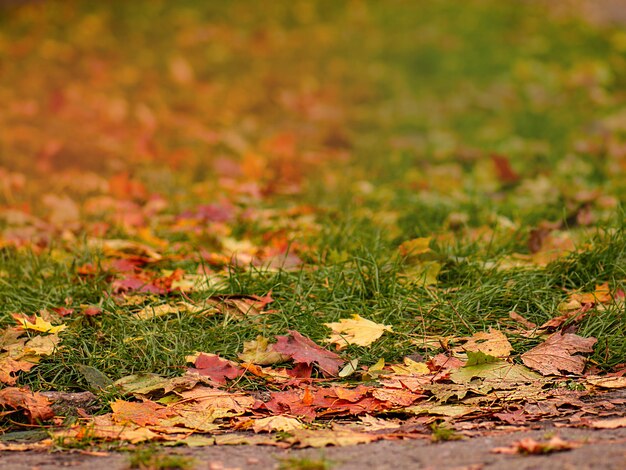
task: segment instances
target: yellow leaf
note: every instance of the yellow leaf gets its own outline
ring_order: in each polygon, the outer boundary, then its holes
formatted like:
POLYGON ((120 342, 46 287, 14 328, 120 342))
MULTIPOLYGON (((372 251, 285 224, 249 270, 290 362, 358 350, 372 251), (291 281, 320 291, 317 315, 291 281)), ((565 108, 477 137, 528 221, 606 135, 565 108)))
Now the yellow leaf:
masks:
POLYGON ((298 419, 282 415, 277 416, 272 416, 255 420, 254 421, 253 429, 255 433, 264 432, 276 432, 274 431, 289 432, 298 429, 304 428, 304 426, 298 419))
POLYGON ((35 323, 30 322, 27 318, 16 318, 20 326, 25 330, 37 331, 47 333, 57 333, 64 330, 66 327, 65 325, 53 326, 50 322, 43 320, 44 319, 36 315, 35 319, 35 323))
POLYGON ((430 252, 431 250, 429 246, 432 237, 420 237, 422 238, 417 238, 403 242, 399 247, 400 254, 403 256, 414 256, 430 252))
POLYGON ((270 365, 287 361, 289 356, 274 351, 272 346, 267 338, 260 335, 255 340, 244 342, 244 351, 237 356, 243 361, 259 365, 270 365))
POLYGON ((422 375, 429 374, 430 370, 426 364, 417 362, 405 356, 404 361, 404 365, 391 365, 392 370, 399 375, 422 375))
POLYGON ((481 352, 488 355, 504 358, 509 356, 513 348, 505 335, 498 330, 489 329, 491 330, 488 332, 479 332, 470 337, 462 347, 463 351, 481 352))
POLYGON ((338 322, 324 324, 334 332, 326 341, 337 345, 338 349, 342 349, 349 345, 353 344, 361 346, 368 346, 380 338, 385 331, 392 331, 392 327, 376 323, 361 317, 356 313, 351 319, 343 319, 338 322))
POLYGON ((55 334, 45 336, 37 336, 28 341, 25 345, 23 351, 25 355, 34 355, 38 356, 49 355, 53 353, 61 339, 55 334))

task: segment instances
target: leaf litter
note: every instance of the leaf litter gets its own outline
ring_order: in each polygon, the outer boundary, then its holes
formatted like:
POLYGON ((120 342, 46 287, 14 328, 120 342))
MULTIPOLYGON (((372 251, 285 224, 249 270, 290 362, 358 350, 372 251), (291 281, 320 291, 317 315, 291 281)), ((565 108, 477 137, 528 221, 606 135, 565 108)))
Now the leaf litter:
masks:
MULTIPOLYGON (((468 135, 421 121, 425 135, 411 133, 401 121, 379 153, 412 160, 394 181, 393 191, 370 175, 391 171, 389 162, 358 164, 350 122, 383 129, 387 124, 360 114, 360 104, 376 97, 377 63, 365 74, 338 60, 327 72, 344 77, 333 85, 317 78, 300 83, 289 74, 259 68, 258 59, 311 43, 279 25, 243 34, 232 24, 205 26, 196 17, 172 15, 193 25, 173 41, 191 53, 154 56, 145 48, 146 62, 155 66, 155 85, 138 86, 140 66, 103 53, 77 65, 81 80, 43 80, 36 59, 14 60, 5 72, 14 85, 2 91, 8 104, 0 144, 24 159, 0 158, 0 250, 24 270, 0 266, 0 281, 11 288, 17 272, 29 283, 4 305, 0 338, 0 420, 9 427, 46 426, 54 440, 135 443, 154 441, 190 445, 342 446, 376 441, 430 437, 437 422, 461 432, 477 428, 507 432, 550 418, 560 425, 608 429, 624 427, 623 411, 613 404, 589 403, 588 395, 626 388, 623 376, 601 375, 619 363, 607 353, 619 349, 589 324, 624 307, 624 280, 606 272, 585 279, 583 265, 603 250, 593 243, 621 236, 610 224, 618 211, 623 171, 623 117, 612 112, 622 104, 611 93, 612 72, 596 59, 546 68, 533 54, 510 63, 512 82, 496 80, 480 93, 468 85, 467 96, 432 115, 433 106, 411 112, 413 97, 401 109, 414 119, 456 122, 458 107, 491 109, 490 95, 514 97, 518 84, 530 82, 520 103, 532 102, 533 110, 518 110, 521 123, 538 110, 551 108, 552 88, 581 89, 583 109, 601 109, 590 126, 600 130, 566 146, 563 158, 548 169, 518 164, 521 157, 547 160, 549 141, 521 137, 489 141, 501 123, 488 121, 468 135), (142 348, 151 324, 166 328, 175 322, 215 320, 233 329, 250 324, 255 334, 237 335, 236 352, 213 341, 214 350, 184 345, 188 363, 172 354, 169 375, 131 368, 95 368, 87 357, 70 365, 82 382, 68 388, 97 392, 100 410, 76 408, 76 416, 64 422, 36 379, 41 365, 61 361, 83 333, 93 331, 96 345, 116 342, 106 329, 122 316, 135 333, 124 336, 124 344, 140 343, 136 358, 149 355, 142 348), (345 210, 323 198, 305 198, 318 181, 335 200, 350 194, 350 209, 364 224, 335 235, 335 246, 323 246, 329 223, 345 210), (452 302, 489 285, 489 275, 504 285, 502 316, 497 302, 460 309, 452 302), (552 304, 531 298, 545 296, 540 285, 534 294, 515 280, 518 273, 557 273, 563 280, 550 284, 552 304), (390 251, 382 262, 362 246, 352 240, 370 223, 379 228, 390 251), (331 292, 338 305, 356 295, 362 308, 330 306, 321 316, 305 306, 322 291, 331 292), (220 76, 220 67, 202 69, 204 59, 234 66, 242 59, 251 72, 236 78, 220 76), (73 286, 60 296, 53 269, 36 270, 34 260, 51 260, 64 268, 62 279, 73 286), (384 300, 387 275, 402 296, 384 300), (286 292, 298 292, 296 306, 286 310, 286 292), (290 318, 308 314, 319 330, 290 318), (582 154, 608 160, 605 168, 586 161, 582 154), (192 54, 208 41, 216 46, 206 54, 192 54), (31 300, 31 287, 41 284, 40 298, 31 300), (583 229, 598 226, 599 238, 593 239, 583 229), (345 286, 340 275, 328 281, 333 268, 349 278, 345 286), (433 321, 449 309, 442 328, 433 321), (257 280, 276 275, 268 287, 257 280), (484 279, 471 283, 473 269, 484 279), (596 362, 603 353, 607 359, 601 369, 596 362), (155 96, 153 86, 167 91, 155 96)), ((2 32, 2 50, 12 57, 45 56, 61 78, 82 47, 99 47, 105 12, 98 10, 70 27, 70 40, 35 36, 16 41, 19 31, 2 32)), ((536 454, 571 449, 579 445, 556 438, 544 443, 526 440, 498 452, 536 454)), ((312 28, 324 55, 343 45, 333 28, 312 28)), ((16 24, 59 19, 52 10, 38 17, 28 4, 15 11, 16 24)), ((370 29, 378 7, 365 5, 346 20, 370 29)), ((465 41, 435 34, 431 40, 453 50, 465 41)), ((312 54, 310 63, 326 64, 329 56, 312 54)), ((165 341, 157 346, 166 356, 176 346, 165 341)), ((622 41, 611 35, 610 46, 620 50, 622 41)), ((0 449, 18 448, 20 444, 2 443, 0 449)), ((294 16, 306 26, 305 12, 294 16)), ((202 333, 189 328, 189 338, 202 333)))

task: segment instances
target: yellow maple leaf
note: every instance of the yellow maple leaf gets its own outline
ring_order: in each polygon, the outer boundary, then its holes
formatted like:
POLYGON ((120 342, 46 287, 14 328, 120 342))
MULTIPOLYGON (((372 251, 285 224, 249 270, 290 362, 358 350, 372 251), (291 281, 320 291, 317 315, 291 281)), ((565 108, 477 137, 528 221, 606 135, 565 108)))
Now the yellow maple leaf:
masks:
POLYGON ((349 345, 353 344, 361 346, 368 346, 380 338, 385 331, 393 331, 391 326, 379 324, 355 314, 351 319, 343 319, 337 322, 323 324, 334 332, 326 341, 337 345, 338 349, 342 349, 349 345))
POLYGON ((304 425, 296 418, 283 415, 278 416, 271 416, 254 420, 253 429, 255 433, 264 432, 276 432, 274 431, 289 432, 298 429, 303 429, 304 425))
POLYGON ((16 319, 22 329, 26 330, 37 331, 47 333, 57 333, 64 330, 67 326, 63 325, 54 326, 49 322, 45 320, 39 316, 35 316, 35 322, 33 323, 24 317, 16 317, 16 319))
POLYGON ((287 361, 289 356, 273 351, 273 345, 269 344, 269 340, 263 336, 259 335, 256 340, 244 342, 244 351, 237 356, 243 361, 259 365, 270 365, 287 361))
POLYGON ((391 369, 398 375, 422 375, 429 374, 430 370, 426 364, 421 362, 417 362, 405 356, 403 365, 390 365, 391 369))

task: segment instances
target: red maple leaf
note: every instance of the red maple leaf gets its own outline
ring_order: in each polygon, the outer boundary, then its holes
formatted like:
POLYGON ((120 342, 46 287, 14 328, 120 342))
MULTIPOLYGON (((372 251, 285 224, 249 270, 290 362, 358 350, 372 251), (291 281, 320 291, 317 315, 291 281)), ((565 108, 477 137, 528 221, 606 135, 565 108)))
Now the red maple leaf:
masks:
POLYGON ((196 359, 194 364, 196 368, 189 368, 188 371, 207 376, 219 384, 225 384, 227 379, 233 379, 243 374, 244 370, 234 364, 230 361, 222 359, 218 356, 214 354, 209 354, 201 353, 196 359))
POLYGON ((330 351, 323 349, 308 338, 293 330, 289 330, 289 336, 277 336, 277 342, 273 347, 274 350, 290 357, 297 363, 311 364, 315 363, 325 375, 337 375, 339 368, 344 362, 338 355, 330 351))

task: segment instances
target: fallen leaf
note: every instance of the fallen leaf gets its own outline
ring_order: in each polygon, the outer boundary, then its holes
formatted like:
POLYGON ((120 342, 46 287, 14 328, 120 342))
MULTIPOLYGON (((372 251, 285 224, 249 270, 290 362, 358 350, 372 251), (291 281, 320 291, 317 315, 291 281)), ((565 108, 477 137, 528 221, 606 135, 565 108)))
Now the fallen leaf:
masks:
POLYGON ((536 324, 526 319, 526 318, 514 311, 510 311, 512 312, 509 312, 509 317, 513 320, 519 323, 529 330, 535 329, 537 326, 536 324))
POLYGON ((417 238, 403 242, 399 247, 399 251, 402 256, 415 256, 427 253, 431 251, 430 247, 431 237, 420 237, 422 238, 417 238))
POLYGON ((197 373, 208 377, 220 384, 225 384, 227 379, 233 379, 238 377, 243 374, 244 370, 234 363, 220 358, 218 355, 212 354, 200 353, 194 361, 195 368, 187 369, 191 372, 197 373))
POLYGON ((274 350, 290 357, 297 363, 303 363, 309 365, 315 363, 326 375, 336 376, 340 367, 344 362, 338 355, 330 351, 323 349, 308 338, 293 330, 289 330, 289 336, 277 336, 277 342, 274 346, 274 350))
POLYGON ((593 345, 597 342, 597 338, 585 338, 569 333, 563 334, 557 332, 552 335, 543 343, 521 355, 522 362, 529 367, 538 371, 544 375, 559 375, 563 372, 568 372, 576 374, 582 374, 586 361, 585 357, 574 355, 579 352, 593 352, 593 345))
POLYGON ((44 356, 51 355, 56 350, 60 340, 59 335, 54 334, 43 336, 36 336, 25 343, 23 350, 23 354, 27 356, 35 355, 36 356, 44 356))
POLYGON ((597 285, 593 293, 575 293, 570 295, 569 300, 573 300, 578 302, 581 304, 588 304, 607 303, 611 301, 612 299, 608 283, 607 283, 597 285))
POLYGON ((264 432, 274 432, 278 431, 283 432, 289 432, 298 429, 303 429, 304 425, 296 418, 290 417, 283 415, 273 416, 257 419, 254 420, 253 429, 255 433, 264 432))
POLYGON ((259 335, 256 340, 244 342, 244 350, 238 356, 242 361, 260 365, 271 365, 284 362, 288 360, 290 356, 275 351, 272 344, 269 344, 269 339, 259 335))
POLYGON ((479 351, 485 354, 501 358, 508 357, 513 349, 506 336, 499 330, 490 329, 489 332, 478 332, 468 339, 466 343, 462 346, 463 350, 476 352, 479 351))
POLYGON ((425 375, 430 373, 430 370, 427 364, 415 361, 407 357, 405 357, 403 361, 403 365, 390 365, 391 369, 398 375, 425 375))
POLYGON ((0 390, 0 405, 2 408, 22 411, 28 417, 30 424, 37 424, 52 418, 54 413, 51 407, 51 403, 46 397, 41 394, 24 388, 9 387, 4 389, 0 390))
POLYGON ((574 449, 582 446, 582 442, 570 441, 566 441, 557 436, 553 436, 548 442, 539 442, 531 438, 525 438, 512 444, 510 447, 499 447, 491 450, 492 453, 509 454, 530 454, 534 455, 541 454, 546 454, 574 449))
POLYGON ((10 357, 0 357, 0 382, 10 385, 13 385, 17 383, 17 372, 27 372, 35 366, 36 362, 21 360, 17 360, 10 357))
POLYGON ((112 415, 113 421, 120 424, 124 424, 130 422, 143 427, 149 425, 154 425, 159 424, 160 420, 170 416, 174 413, 165 407, 156 403, 150 401, 140 402, 132 402, 121 400, 117 400, 111 403, 112 415))
POLYGON ((457 404, 443 405, 432 402, 425 402, 419 404, 404 408, 401 410, 404 412, 416 415, 426 414, 444 416, 456 418, 470 414, 479 411, 478 407, 461 404, 457 404))
POLYGON ((591 421, 588 426, 597 429, 614 429, 626 427, 626 417, 621 417, 619 418, 591 421))
POLYGON ((326 341, 337 345, 337 349, 343 349, 347 346, 352 344, 366 347, 370 345, 381 337, 385 331, 393 331, 391 326, 379 324, 367 319, 363 318, 357 314, 354 314, 351 319, 343 319, 337 322, 323 324, 334 332, 326 341))
POLYGON ((35 316, 35 320, 34 323, 24 316, 20 316, 19 314, 12 315, 19 324, 21 328, 25 330, 36 331, 47 333, 57 333, 64 330, 67 327, 64 325, 53 326, 50 322, 45 320, 39 316, 35 316))
POLYGON ((137 395, 148 395, 157 391, 163 394, 166 394, 172 391, 180 391, 192 389, 197 384, 199 380, 198 376, 187 375, 180 377, 167 378, 151 373, 137 374, 124 377, 114 382, 117 387, 126 393, 131 393, 137 395))
POLYGON ((291 432, 291 437, 287 440, 294 444, 298 444, 298 447, 303 448, 308 447, 319 448, 329 446, 347 446, 371 442, 381 439, 376 435, 346 430, 320 430, 296 429, 291 432))
POLYGON ((93 239, 88 241, 89 248, 101 249, 107 257, 128 258, 136 258, 146 262, 155 262, 161 260, 163 256, 147 245, 129 240, 117 239, 93 239))
POLYGON ((626 388, 626 376, 618 377, 597 377, 587 377, 586 382, 596 387, 612 389, 626 388))
POLYGON ((501 361, 465 366, 455 370, 450 373, 450 378, 454 383, 461 384, 470 382, 476 378, 480 378, 484 380, 488 380, 490 384, 496 388, 500 385, 504 385, 508 388, 511 384, 520 384, 534 382, 542 379, 541 376, 521 365, 513 364, 500 360, 501 361))

